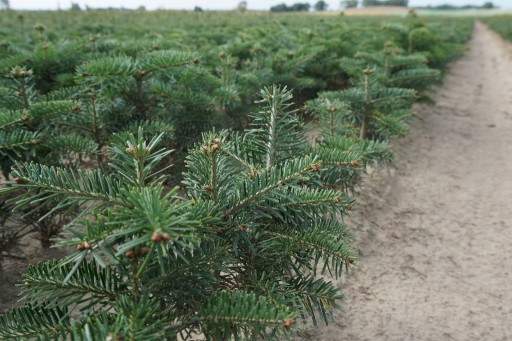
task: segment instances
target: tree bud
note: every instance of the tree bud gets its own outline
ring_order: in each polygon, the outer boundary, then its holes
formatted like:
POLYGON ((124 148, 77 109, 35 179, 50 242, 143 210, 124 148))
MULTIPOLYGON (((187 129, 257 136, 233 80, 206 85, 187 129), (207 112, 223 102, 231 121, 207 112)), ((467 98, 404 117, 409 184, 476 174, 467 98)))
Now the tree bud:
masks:
POLYGON ((151 237, 151 241, 155 243, 158 242, 159 242, 163 240, 163 235, 159 232, 154 232, 151 237))
POLYGON ((283 324, 282 324, 284 328, 288 329, 293 325, 295 324, 295 320, 291 318, 287 318, 283 320, 283 324))

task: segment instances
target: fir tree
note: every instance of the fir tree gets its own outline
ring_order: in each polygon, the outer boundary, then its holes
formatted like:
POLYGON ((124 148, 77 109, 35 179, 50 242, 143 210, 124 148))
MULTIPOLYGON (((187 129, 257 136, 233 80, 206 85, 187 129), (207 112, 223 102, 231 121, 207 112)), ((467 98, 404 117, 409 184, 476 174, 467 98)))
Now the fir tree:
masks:
POLYGON ((396 88, 383 85, 378 74, 372 68, 362 70, 354 86, 346 90, 325 92, 319 94, 319 98, 309 102, 308 107, 315 113, 330 121, 330 134, 334 135, 335 130, 349 137, 358 137, 362 139, 386 140, 395 135, 404 135, 408 129, 406 123, 412 112, 410 108, 415 99, 416 92, 411 89, 396 88))
MULTIPOLYGON (((324 162, 306 143, 303 124, 290 108, 291 92, 275 87, 262 91, 261 111, 253 117, 253 125, 245 133, 213 132, 204 135, 202 143, 189 154, 183 190, 164 188, 165 171, 156 167, 171 151, 157 147, 162 138, 161 134, 146 142, 141 128, 136 136, 119 135, 108 149, 110 174, 47 166, 35 163, 17 164, 13 172, 15 177, 2 192, 23 191, 16 199, 18 209, 30 204, 35 211, 51 203, 54 211, 76 210, 80 213, 67 226, 57 245, 75 247, 77 251, 64 259, 32 265, 23 276, 21 288, 26 304, 0 317, 0 339, 46 338, 97 339, 113 338, 140 339, 191 338, 193 333, 203 333, 207 339, 244 339, 260 336, 274 339, 288 333, 297 318, 311 318, 327 322, 341 295, 338 288, 318 275, 328 273, 337 277, 350 267, 357 256, 350 245, 352 239, 347 229, 339 220, 350 207, 352 201, 343 190, 330 188, 322 179, 334 157, 324 162)), ((345 157, 336 166, 360 171, 357 162, 366 157, 361 153, 344 153, 345 144, 338 152, 345 157)))

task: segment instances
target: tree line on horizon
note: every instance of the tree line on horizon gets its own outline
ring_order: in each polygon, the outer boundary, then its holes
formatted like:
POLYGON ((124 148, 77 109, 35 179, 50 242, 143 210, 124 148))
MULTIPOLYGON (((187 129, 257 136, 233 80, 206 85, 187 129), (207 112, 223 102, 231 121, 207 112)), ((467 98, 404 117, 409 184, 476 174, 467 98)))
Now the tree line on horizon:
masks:
MULTIPOLYGON (((290 5, 283 3, 270 7, 270 12, 308 12, 312 8, 316 11, 323 11, 327 10, 329 5, 326 1, 319 0, 312 6, 308 2, 300 3, 300 2, 290 5)), ((364 7, 387 6, 394 6, 407 7, 409 0, 342 0, 340 3, 340 7, 347 8, 356 8, 360 6, 364 7)), ((482 6, 472 5, 466 5, 458 6, 447 3, 435 6, 429 5, 416 8, 443 10, 477 9, 490 9, 499 8, 489 1, 484 3, 482 6)), ((235 9, 241 12, 245 12, 248 8, 248 1, 241 1, 235 9)), ((0 9, 10 10, 10 0, 0 0, 0 9)), ((82 9, 78 3, 71 2, 70 10, 75 11, 81 11, 82 9)), ((108 7, 107 10, 131 10, 123 7, 120 8, 108 7)), ((202 12, 203 10, 200 6, 195 6, 193 11, 198 12, 202 12)), ((97 10, 101 8, 92 8, 86 5, 86 10, 97 10)), ((136 10, 145 10, 145 6, 139 6, 136 10)))

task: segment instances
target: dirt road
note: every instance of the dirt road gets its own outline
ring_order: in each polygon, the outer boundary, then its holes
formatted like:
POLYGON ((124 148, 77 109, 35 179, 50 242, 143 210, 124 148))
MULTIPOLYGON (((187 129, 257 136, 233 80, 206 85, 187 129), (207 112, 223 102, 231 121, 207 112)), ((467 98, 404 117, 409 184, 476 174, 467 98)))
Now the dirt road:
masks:
POLYGON ((342 303, 345 312, 337 315, 334 324, 323 331, 310 330, 303 333, 307 339, 322 340, 512 340, 512 46, 481 24, 477 23, 467 54, 449 68, 444 84, 437 92, 435 106, 417 108, 420 116, 414 123, 409 137, 397 144, 396 166, 389 173, 383 171, 365 184, 371 188, 362 195, 361 208, 354 218, 358 244, 361 254, 359 270, 339 283, 348 298, 342 303))

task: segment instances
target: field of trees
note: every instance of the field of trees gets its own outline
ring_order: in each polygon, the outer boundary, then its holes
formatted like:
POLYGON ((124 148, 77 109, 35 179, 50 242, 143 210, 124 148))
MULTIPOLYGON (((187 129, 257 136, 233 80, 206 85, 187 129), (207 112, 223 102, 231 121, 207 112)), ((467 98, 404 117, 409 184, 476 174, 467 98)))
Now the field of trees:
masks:
POLYGON ((498 33, 504 38, 512 42, 512 15, 503 15, 491 18, 487 18, 482 20, 490 28, 498 33))
MULTIPOLYGON (((412 10, 406 18, 357 18, 301 14, 101 11, 43 13, 0 11, 0 166, 4 179, 0 193, 0 265, 15 262, 27 237, 39 240, 42 248, 62 247, 68 256, 30 265, 20 277, 21 304, 0 314, 0 340, 43 339, 131 340, 194 339, 281 339, 293 333, 298 322, 312 320, 314 324, 329 324, 333 311, 343 305, 343 293, 323 274, 338 278, 359 264, 350 227, 343 222, 354 203, 353 193, 368 169, 386 166, 394 159, 390 141, 406 135, 416 102, 431 102, 429 90, 441 82, 446 65, 463 54, 474 24, 472 19, 423 19, 412 10)), ((485 22, 505 36, 511 32, 507 19, 489 18, 485 22)))

